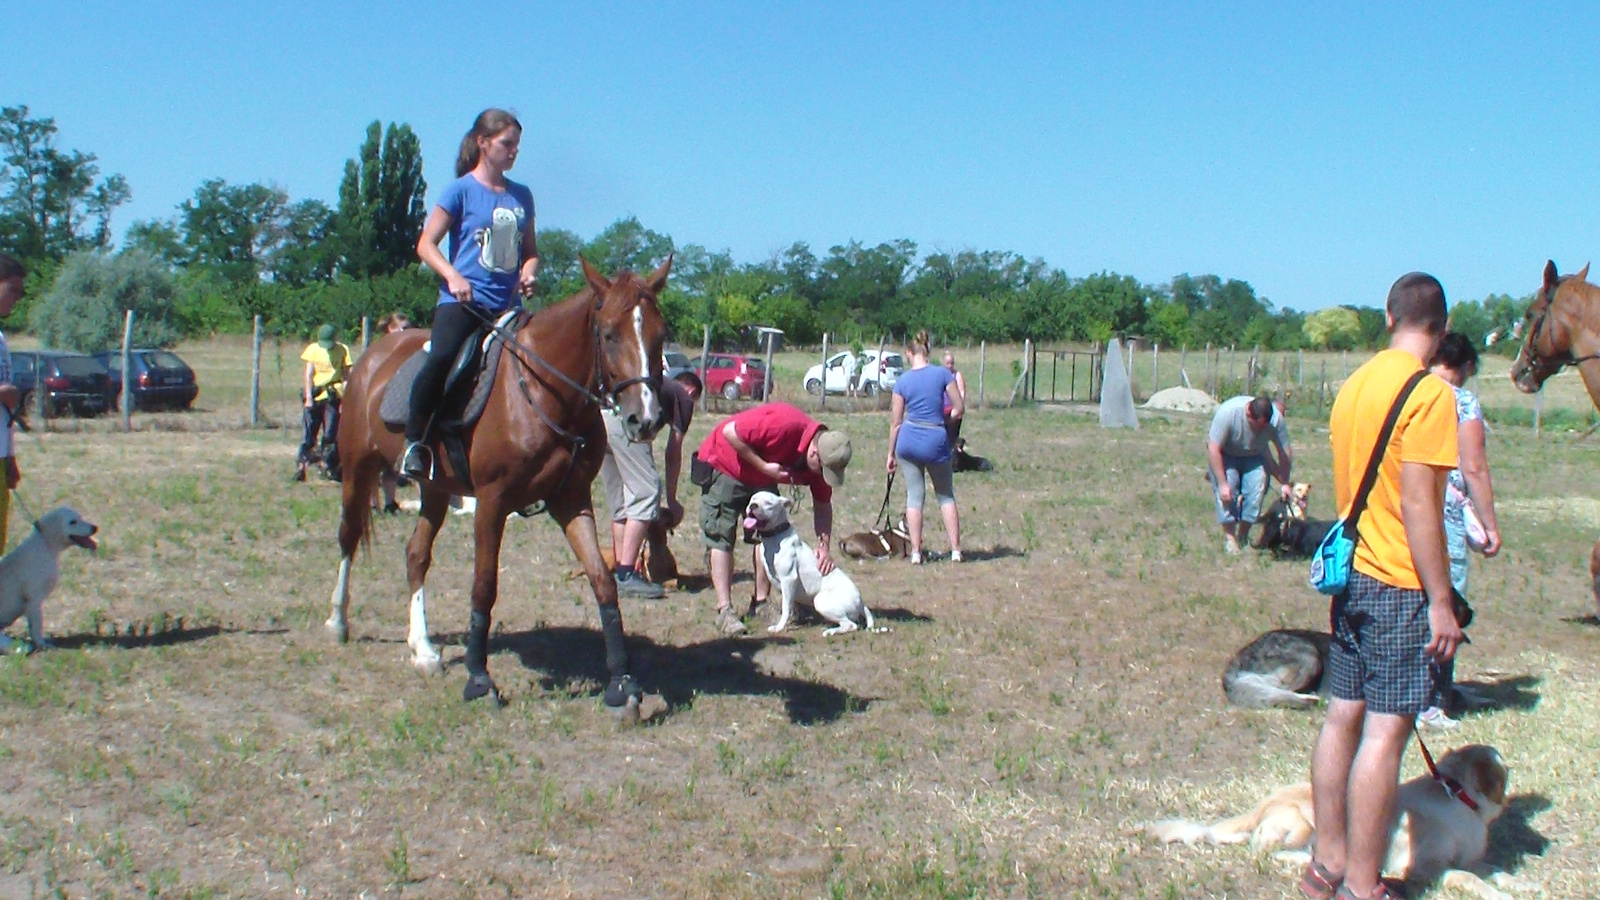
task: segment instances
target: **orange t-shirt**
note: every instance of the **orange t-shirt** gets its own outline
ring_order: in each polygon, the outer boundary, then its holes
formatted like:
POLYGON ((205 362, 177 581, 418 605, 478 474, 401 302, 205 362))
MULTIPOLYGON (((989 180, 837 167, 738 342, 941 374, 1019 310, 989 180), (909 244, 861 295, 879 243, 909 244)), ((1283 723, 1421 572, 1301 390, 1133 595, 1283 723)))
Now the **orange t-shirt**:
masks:
MULTIPOLYGON (((1414 590, 1422 588, 1405 534, 1400 501, 1400 474, 1402 462, 1426 464, 1447 471, 1458 464, 1457 416, 1453 389, 1441 379, 1430 375, 1417 384, 1401 412, 1358 525, 1359 534, 1353 568, 1391 586, 1414 590)), ((1388 349, 1376 355, 1348 378, 1336 397, 1330 416, 1335 502, 1341 516, 1347 514, 1370 460, 1389 409, 1407 380, 1423 366, 1420 360, 1404 350, 1388 349)), ((1443 509, 1442 493, 1436 507, 1443 509)))

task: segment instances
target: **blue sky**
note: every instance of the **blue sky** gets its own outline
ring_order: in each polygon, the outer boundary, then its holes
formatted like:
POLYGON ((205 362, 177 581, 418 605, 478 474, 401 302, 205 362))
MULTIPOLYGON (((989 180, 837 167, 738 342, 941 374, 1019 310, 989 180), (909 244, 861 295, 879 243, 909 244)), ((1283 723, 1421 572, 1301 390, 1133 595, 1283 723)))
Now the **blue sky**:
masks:
POLYGON ((1600 92, 1590 37, 1594 7, 1467 4, 1106 4, 782 3, 616 4, 180 3, 15 4, 6 14, 0 100, 57 118, 63 146, 97 153, 105 171, 125 174, 135 195, 115 224, 168 215, 204 178, 274 182, 298 197, 335 201, 339 175, 372 119, 409 122, 422 139, 431 198, 448 178, 459 138, 482 106, 511 106, 527 127, 515 177, 533 187, 543 227, 567 227, 587 237, 627 214, 677 239, 756 260, 804 239, 821 255, 834 243, 912 238, 922 251, 1012 250, 1080 275, 1109 269, 1158 284, 1181 272, 1243 278, 1275 304, 1308 310, 1338 303, 1379 305, 1396 276, 1418 268, 1440 276, 1452 300, 1533 291, 1546 257, 1572 272, 1600 249, 1600 220, 1590 212, 1600 179, 1589 127, 1600 92))

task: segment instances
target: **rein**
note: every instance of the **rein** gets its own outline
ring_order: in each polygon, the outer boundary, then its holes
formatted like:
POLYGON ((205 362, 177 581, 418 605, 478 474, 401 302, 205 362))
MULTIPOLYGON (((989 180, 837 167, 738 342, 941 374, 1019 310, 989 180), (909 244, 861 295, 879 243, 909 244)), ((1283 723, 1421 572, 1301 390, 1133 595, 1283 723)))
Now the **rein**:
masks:
POLYGON ((1415 732, 1424 760, 1432 778, 1437 783, 1451 796, 1462 803, 1475 812, 1479 810, 1479 805, 1466 791, 1463 785, 1452 777, 1440 773, 1435 764, 1434 759, 1422 738, 1420 732, 1415 732))

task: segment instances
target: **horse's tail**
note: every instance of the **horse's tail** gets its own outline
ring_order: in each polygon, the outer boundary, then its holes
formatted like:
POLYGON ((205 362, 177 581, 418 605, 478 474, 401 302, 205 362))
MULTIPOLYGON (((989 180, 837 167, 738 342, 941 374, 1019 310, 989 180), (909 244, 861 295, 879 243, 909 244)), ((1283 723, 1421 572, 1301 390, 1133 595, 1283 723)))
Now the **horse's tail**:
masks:
POLYGON ((371 526, 372 510, 371 501, 378 486, 379 474, 372 466, 351 465, 344 468, 342 486, 342 508, 338 536, 342 556, 353 559, 360 548, 370 546, 372 539, 371 526))

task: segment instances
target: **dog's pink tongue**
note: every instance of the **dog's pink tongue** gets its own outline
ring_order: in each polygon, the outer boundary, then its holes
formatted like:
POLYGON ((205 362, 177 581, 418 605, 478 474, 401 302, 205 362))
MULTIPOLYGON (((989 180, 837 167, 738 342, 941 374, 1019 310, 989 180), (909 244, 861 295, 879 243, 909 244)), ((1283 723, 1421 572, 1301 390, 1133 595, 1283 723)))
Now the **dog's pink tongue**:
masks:
POLYGON ((758 524, 756 519, 751 516, 746 516, 743 521, 743 527, 746 529, 752 530, 756 529, 758 524))
POLYGON ((74 536, 70 539, 79 546, 92 551, 96 551, 98 546, 96 541, 93 536, 84 535, 82 536, 74 536))

